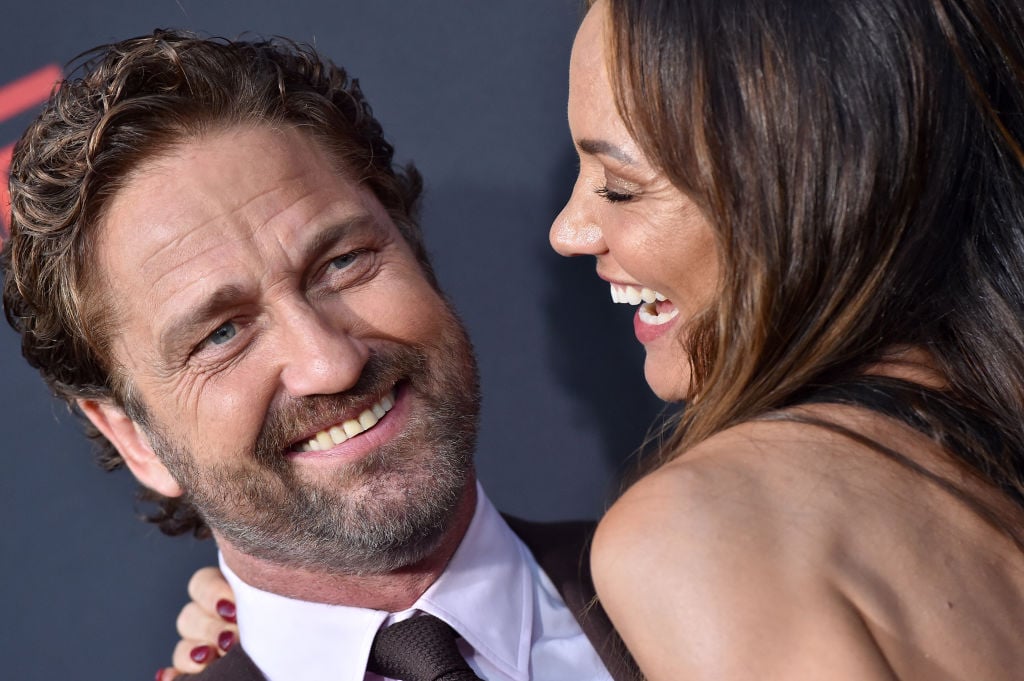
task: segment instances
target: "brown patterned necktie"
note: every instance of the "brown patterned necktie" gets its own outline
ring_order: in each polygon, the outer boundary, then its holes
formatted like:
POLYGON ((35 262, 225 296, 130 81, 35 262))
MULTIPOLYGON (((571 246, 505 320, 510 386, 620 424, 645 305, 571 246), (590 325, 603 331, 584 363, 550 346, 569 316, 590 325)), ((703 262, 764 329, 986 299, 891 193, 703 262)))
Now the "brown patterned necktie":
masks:
POLYGON ((379 630, 373 642, 367 667, 368 671, 399 681, 484 681, 472 671, 459 651, 456 642, 458 635, 453 628, 435 616, 424 614, 394 624, 379 630))

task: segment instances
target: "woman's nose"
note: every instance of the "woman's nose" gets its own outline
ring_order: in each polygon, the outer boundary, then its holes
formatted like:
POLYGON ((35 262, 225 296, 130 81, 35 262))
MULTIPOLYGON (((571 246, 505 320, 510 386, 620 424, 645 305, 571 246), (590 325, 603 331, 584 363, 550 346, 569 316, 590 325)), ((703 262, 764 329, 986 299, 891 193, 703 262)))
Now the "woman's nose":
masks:
POLYGON ((583 190, 578 183, 565 206, 552 223, 549 233, 549 240, 552 248, 562 256, 599 255, 607 250, 601 229, 593 218, 592 211, 588 210, 580 195, 583 190))

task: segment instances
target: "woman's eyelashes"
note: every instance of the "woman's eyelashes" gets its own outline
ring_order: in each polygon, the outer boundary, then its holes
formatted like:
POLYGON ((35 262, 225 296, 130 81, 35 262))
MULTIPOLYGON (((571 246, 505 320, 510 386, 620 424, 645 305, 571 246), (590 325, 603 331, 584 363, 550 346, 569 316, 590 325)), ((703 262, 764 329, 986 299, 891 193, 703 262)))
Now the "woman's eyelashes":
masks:
POLYGON ((620 191, 609 188, 606 184, 594 190, 596 194, 610 203, 617 203, 629 201, 635 198, 635 194, 620 191))

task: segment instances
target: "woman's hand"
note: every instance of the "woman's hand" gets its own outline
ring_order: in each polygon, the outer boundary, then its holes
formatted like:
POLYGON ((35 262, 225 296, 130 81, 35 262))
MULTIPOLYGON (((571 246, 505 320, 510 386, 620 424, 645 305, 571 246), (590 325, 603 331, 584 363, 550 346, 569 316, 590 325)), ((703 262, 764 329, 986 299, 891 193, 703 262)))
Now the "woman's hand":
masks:
POLYGON ((195 572, 188 585, 188 594, 192 600, 183 607, 177 619, 177 629, 181 638, 174 650, 172 659, 173 667, 158 670, 156 681, 170 681, 182 674, 192 674, 199 673, 233 646, 238 641, 238 629, 235 623, 235 607, 233 593, 217 567, 205 567, 195 572))

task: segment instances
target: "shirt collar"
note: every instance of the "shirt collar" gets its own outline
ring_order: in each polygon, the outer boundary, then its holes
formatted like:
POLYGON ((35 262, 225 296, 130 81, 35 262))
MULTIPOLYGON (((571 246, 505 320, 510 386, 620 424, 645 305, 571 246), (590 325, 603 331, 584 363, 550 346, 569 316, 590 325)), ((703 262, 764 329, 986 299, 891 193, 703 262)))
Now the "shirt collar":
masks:
POLYGON ((408 610, 392 614, 377 610, 322 604, 292 599, 251 587, 231 571, 221 556, 220 567, 235 593, 239 631, 245 650, 269 681, 318 681, 329 678, 345 681, 362 681, 374 634, 383 623, 402 620, 420 611, 435 615, 453 626, 475 652, 517 681, 528 681, 533 621, 533 577, 524 558, 525 549, 477 484, 477 505, 468 530, 444 572, 408 610))
POLYGON ((501 517, 478 485, 478 500, 476 512, 464 538, 445 571, 413 607, 439 617, 452 625, 473 649, 512 678, 525 680, 529 678, 530 655, 533 635, 533 577, 524 558, 525 548, 501 517))

